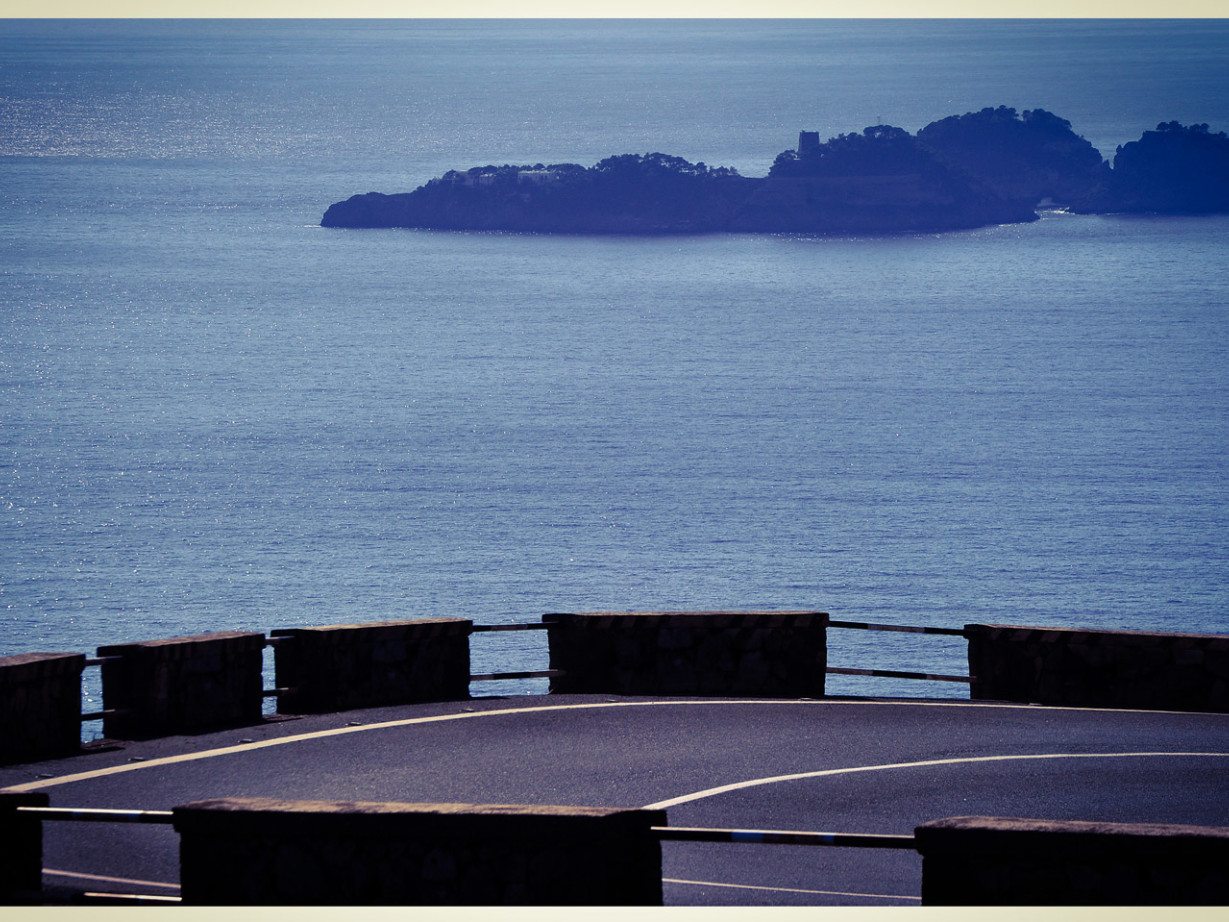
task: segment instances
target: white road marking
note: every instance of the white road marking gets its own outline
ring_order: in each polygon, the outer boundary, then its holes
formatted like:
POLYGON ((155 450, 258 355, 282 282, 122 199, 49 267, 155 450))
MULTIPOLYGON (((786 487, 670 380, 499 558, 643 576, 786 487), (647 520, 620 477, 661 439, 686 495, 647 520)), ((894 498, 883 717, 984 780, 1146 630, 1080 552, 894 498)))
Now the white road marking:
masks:
POLYGON ((45 875, 86 880, 105 883, 122 884, 127 886, 154 887, 168 889, 176 891, 180 890, 180 884, 175 884, 83 873, 57 870, 44 868, 41 872, 45 875))
POLYGON ((745 780, 699 791, 648 805, 642 809, 663 809, 741 789, 770 784, 806 779, 896 769, 979 763, 1033 760, 1068 759, 1163 757, 1172 758, 1199 757, 1229 758, 1229 753, 1203 752, 1130 752, 1126 753, 1067 753, 1023 754, 953 758, 839 768, 745 780))
POLYGON ((254 751, 262 749, 354 733, 468 719, 573 710, 647 707, 748 706, 881 706, 943 708, 958 707, 965 708, 1062 711, 1069 710, 1157 714, 1181 712, 1184 716, 1225 717, 1219 714, 1192 714, 1183 712, 1135 711, 1089 708, 1041 707, 1037 705, 956 701, 944 702, 891 699, 879 701, 818 699, 676 699, 597 702, 494 709, 400 719, 368 724, 353 725, 141 761, 4 787, 0 791, 15 793, 32 791, 129 772, 254 751))
POLYGON ((663 878, 663 883, 756 890, 808 894, 908 901, 921 903, 921 896, 907 896, 820 890, 726 883, 707 881, 698 881, 679 879, 663 878))

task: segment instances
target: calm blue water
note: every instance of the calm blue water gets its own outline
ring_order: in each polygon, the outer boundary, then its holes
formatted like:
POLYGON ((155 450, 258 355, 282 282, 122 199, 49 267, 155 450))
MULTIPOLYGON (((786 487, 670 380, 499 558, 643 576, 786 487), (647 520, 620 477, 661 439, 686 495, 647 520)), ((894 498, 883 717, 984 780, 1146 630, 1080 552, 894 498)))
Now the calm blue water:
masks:
MULTIPOLYGON (((830 135, 885 121, 914 131, 934 119, 994 105, 1051 109, 1107 155, 1164 119, 1229 128, 1229 22, 804 22, 2 23, 0 31, 0 655, 208 632, 461 614, 480 623, 535 620, 552 610, 820 607, 839 619, 959 626, 972 621, 1225 632, 1229 615, 1229 218, 1127 220, 1054 214, 1032 225, 899 239, 710 236, 649 240, 319 229, 325 207, 358 191, 406 191, 447 170, 489 163, 592 162, 614 153, 660 151, 761 175, 803 127, 830 135)), ((832 665, 964 671, 962 645, 929 638, 840 636, 832 665)), ((476 638, 476 670, 544 668, 540 634, 476 638)), ((859 693, 962 694, 951 687, 834 679, 831 688, 859 693)))

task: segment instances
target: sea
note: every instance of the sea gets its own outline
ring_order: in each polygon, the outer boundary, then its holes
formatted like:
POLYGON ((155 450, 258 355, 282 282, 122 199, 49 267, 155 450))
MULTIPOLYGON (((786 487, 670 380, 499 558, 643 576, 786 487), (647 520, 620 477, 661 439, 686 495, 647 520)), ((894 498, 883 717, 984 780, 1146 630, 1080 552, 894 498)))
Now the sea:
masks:
MULTIPOLYGON (((1227 633, 1229 624, 1229 217, 1078 216, 1050 209, 1035 223, 894 238, 717 234, 653 237, 321 229, 324 209, 356 193, 409 191, 446 171, 490 164, 593 163, 612 154, 662 152, 760 177, 804 129, 827 137, 885 123, 915 131, 933 120, 999 105, 1057 113, 1106 157, 1165 120, 1229 130, 1229 21, 1069 20, 403 20, 381 21, 0 20, 0 654, 95 651, 98 645, 228 631, 456 616, 482 624, 530 623, 553 611, 824 610, 837 620, 958 628, 968 623, 1227 633)), ((830 666, 968 674, 962 640, 930 635, 833 630, 830 666)), ((546 669, 542 631, 474 636, 475 672, 546 669)), ((964 684, 832 675, 832 694, 965 697, 964 684)), ((475 694, 541 694, 546 680, 475 683, 475 694)), ((87 709, 99 703, 97 669, 85 670, 87 709)))

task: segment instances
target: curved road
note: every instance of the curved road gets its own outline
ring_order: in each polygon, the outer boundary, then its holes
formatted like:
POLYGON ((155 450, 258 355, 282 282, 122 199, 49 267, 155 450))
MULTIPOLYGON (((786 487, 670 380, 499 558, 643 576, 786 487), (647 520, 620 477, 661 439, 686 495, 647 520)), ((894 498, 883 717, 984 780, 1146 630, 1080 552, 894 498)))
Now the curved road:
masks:
MULTIPOLYGON (((286 719, 222 733, 121 744, 57 762, 0 768, 0 784, 11 790, 46 790, 53 806, 165 810, 194 799, 235 796, 344 800, 666 807, 671 826, 909 834, 925 820, 968 814, 1229 826, 1229 715, 1058 708, 950 701, 840 699, 807 700, 661 699, 550 695, 508 699, 490 698, 286 719)), ((666 905, 917 905, 922 861, 913 851, 663 842, 666 905)), ((44 852, 47 891, 76 890, 175 895, 178 875, 178 841, 170 827, 122 824, 46 822, 44 852)))

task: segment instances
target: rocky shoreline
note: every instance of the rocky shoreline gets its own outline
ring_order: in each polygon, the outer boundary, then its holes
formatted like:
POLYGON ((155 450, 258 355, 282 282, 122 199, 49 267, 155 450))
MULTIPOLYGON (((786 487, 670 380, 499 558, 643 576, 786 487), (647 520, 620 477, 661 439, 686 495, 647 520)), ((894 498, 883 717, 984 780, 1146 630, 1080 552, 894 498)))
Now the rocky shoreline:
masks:
POLYGON ((1064 207, 1078 213, 1193 214, 1229 213, 1229 137, 1204 125, 1161 124, 1117 150, 1112 165, 1065 120, 1045 111, 1001 107, 935 121, 914 135, 893 126, 875 126, 821 142, 817 133, 801 131, 797 148, 780 153, 766 178, 744 177, 732 168, 710 166, 659 153, 617 155, 586 168, 572 163, 487 166, 449 172, 408 193, 366 193, 329 206, 320 224, 335 228, 404 228, 586 234, 676 234, 726 232, 833 234, 893 234, 946 231, 1036 220, 1039 206, 1064 207))

